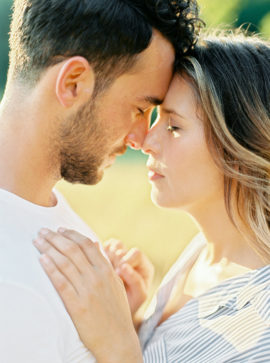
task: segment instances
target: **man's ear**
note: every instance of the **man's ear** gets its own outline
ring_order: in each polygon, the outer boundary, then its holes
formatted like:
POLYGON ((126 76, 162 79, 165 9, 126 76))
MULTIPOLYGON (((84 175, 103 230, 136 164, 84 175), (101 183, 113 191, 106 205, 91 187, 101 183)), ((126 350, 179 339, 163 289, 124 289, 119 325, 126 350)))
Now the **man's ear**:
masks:
POLYGON ((70 58, 62 63, 62 65, 58 73, 56 81, 56 95, 59 101, 63 106, 67 108, 73 106, 73 104, 78 102, 83 103, 88 100, 92 96, 94 88, 95 82, 95 78, 94 71, 88 61, 84 58, 79 56, 75 56, 70 58))

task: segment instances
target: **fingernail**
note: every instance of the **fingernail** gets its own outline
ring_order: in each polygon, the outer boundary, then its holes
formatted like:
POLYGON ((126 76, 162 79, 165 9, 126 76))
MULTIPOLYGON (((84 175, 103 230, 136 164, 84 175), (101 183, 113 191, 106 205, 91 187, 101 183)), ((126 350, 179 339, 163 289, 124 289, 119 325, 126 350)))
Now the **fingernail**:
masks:
POLYGON ((59 233, 65 233, 63 232, 67 231, 67 229, 63 227, 59 227, 58 230, 59 233))
POLYGON ((40 237, 38 237, 34 239, 33 242, 34 244, 38 246, 42 246, 44 244, 44 240, 40 237))
POLYGON ((43 229, 40 229, 39 233, 42 235, 47 235, 49 232, 49 230, 45 228, 41 228, 43 229))

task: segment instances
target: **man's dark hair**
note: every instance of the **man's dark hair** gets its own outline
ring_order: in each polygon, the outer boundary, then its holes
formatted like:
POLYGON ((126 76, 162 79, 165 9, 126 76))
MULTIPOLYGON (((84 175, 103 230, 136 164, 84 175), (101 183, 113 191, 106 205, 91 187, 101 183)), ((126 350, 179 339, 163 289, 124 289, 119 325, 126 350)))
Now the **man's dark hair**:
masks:
POLYGON ((147 48, 151 41, 153 27, 161 32, 175 47, 178 58, 192 47, 196 41, 197 25, 199 25, 197 4, 195 0, 15 0, 11 27, 10 42, 10 56, 12 77, 26 82, 35 83, 39 78, 42 71, 66 58, 79 55, 87 59, 94 69, 98 77, 105 79, 109 77, 115 77, 127 71, 134 63, 138 54, 147 48))

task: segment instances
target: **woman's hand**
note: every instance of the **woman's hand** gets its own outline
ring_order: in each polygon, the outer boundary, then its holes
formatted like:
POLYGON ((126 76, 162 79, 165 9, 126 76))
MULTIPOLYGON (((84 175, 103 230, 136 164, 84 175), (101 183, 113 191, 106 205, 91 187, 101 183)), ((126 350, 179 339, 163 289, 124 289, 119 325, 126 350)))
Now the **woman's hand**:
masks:
POLYGON ((123 283, 110 264, 100 251, 99 244, 74 231, 61 229, 56 233, 43 228, 33 243, 42 254, 40 260, 42 265, 63 301, 67 310, 71 317, 85 346, 94 354, 98 362, 143 362, 138 339, 134 328, 125 290, 123 283))
POLYGON ((154 276, 154 267, 148 258, 141 251, 136 248, 133 248, 128 251, 119 240, 111 239, 104 244, 104 249, 115 270, 124 282, 132 316, 134 315, 138 309, 146 299, 154 276))

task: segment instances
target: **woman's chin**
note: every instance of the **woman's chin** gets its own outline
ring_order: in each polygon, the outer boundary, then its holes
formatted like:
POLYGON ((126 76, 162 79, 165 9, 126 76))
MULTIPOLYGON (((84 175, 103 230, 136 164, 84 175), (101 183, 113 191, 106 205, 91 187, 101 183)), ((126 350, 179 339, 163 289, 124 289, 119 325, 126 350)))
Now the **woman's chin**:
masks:
POLYGON ((151 199, 153 203, 154 204, 159 207, 164 208, 173 208, 172 204, 168 198, 164 194, 152 189, 151 194, 151 199))
POLYGON ((168 195, 168 193, 162 193, 158 190, 156 189, 152 189, 151 194, 152 203, 161 208, 166 208, 173 209, 181 211, 184 211, 189 213, 189 208, 194 205, 193 204, 188 202, 190 201, 185 198, 182 200, 180 200, 168 195))

